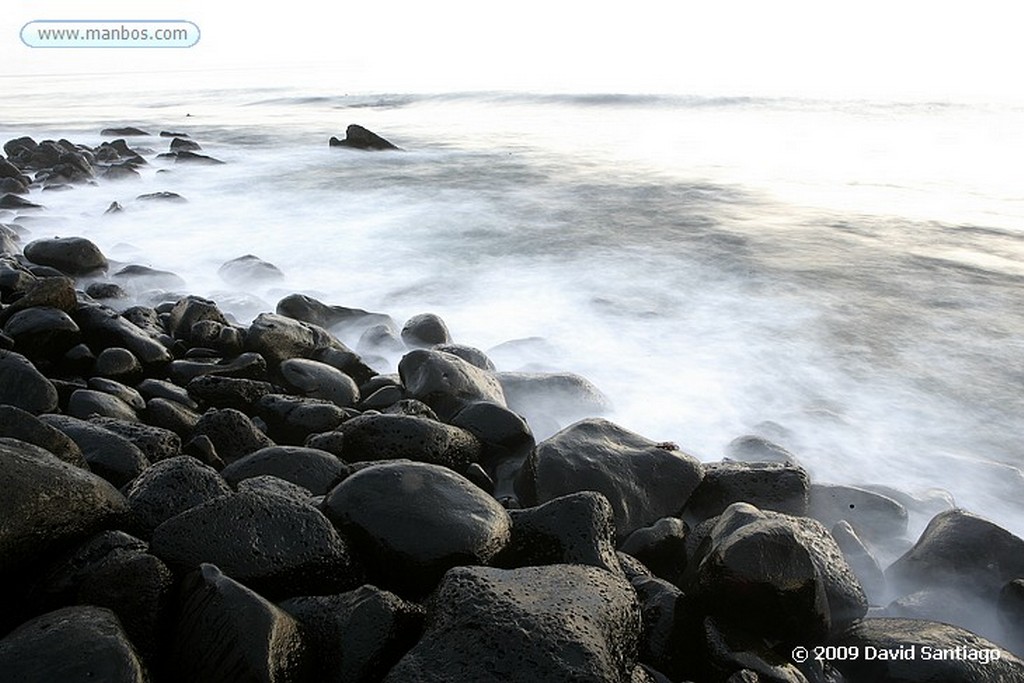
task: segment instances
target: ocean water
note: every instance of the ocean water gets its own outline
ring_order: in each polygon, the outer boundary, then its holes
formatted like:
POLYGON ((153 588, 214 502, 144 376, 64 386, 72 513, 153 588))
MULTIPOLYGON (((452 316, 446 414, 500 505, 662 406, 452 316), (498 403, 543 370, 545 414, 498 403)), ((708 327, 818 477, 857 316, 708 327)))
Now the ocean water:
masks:
MULTIPOLYGON (((720 459, 732 438, 762 433, 792 450, 817 482, 881 483, 915 493, 944 488, 962 506, 1024 534, 1024 289, 1024 108, 993 103, 847 101, 663 95, 483 93, 344 93, 303 86, 169 89, 154 77, 129 94, 96 95, 96 87, 58 79, 8 80, 19 91, 0 111, 0 134, 99 144, 101 128, 119 125, 187 132, 224 166, 184 166, 153 160, 140 179, 32 195, 48 209, 24 224, 29 236, 82 235, 94 240, 111 259, 173 271, 187 281, 187 291, 215 298, 243 323, 288 293, 305 292, 326 302, 387 313, 400 322, 422 311, 442 315, 456 341, 491 351, 499 369, 567 370, 589 377, 614 403, 609 418, 654 440, 671 441, 704 460, 720 459), (249 253, 267 260, 286 273, 283 281, 234 289, 216 274, 221 263, 249 253), (330 149, 326 139, 359 122, 404 148, 399 154, 330 149), (188 204, 140 203, 137 195, 164 190, 183 194, 188 204), (126 207, 122 214, 103 215, 112 200, 126 207)), ((133 146, 166 151, 166 139, 132 138, 133 146)))

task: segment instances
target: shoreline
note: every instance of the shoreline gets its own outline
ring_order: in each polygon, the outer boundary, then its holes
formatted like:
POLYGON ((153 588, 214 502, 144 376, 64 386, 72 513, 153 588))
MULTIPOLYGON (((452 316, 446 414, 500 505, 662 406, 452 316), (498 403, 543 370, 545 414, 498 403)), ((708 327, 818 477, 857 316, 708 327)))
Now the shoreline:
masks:
MULTIPOLYGON (((402 638, 374 646, 375 676, 389 680, 452 680, 452 666, 505 666, 516 657, 568 640, 606 680, 726 679, 742 671, 778 668, 796 680, 814 673, 789 655, 790 646, 911 647, 905 625, 873 619, 884 601, 888 618, 941 614, 978 601, 976 620, 1019 644, 1023 540, 979 518, 941 505, 855 487, 814 485, 790 453, 763 438, 738 439, 729 450, 732 461, 702 464, 671 443, 657 443, 599 418, 604 399, 584 378, 566 373, 515 377, 497 371, 484 353, 451 339, 443 320, 425 313, 398 326, 390 317, 291 295, 244 327, 231 322, 213 301, 194 297, 116 312, 100 304, 116 287, 76 289, 77 280, 105 270, 110 262, 96 245, 80 238, 42 239, 23 245, 5 228, 1 272, 0 398, 6 407, 2 447, 15 499, 33 513, 2 540, 4 590, 17 605, 4 629, 79 602, 112 608, 118 618, 95 612, 62 616, 83 639, 82 624, 124 624, 118 647, 157 681, 180 675, 173 654, 197 646, 206 665, 224 656, 246 659, 258 645, 203 640, 203 620, 189 620, 190 609, 230 626, 234 614, 259 612, 273 628, 294 629, 293 649, 259 663, 291 680, 311 680, 325 630, 351 648, 336 620, 354 611, 308 597, 370 592, 404 628, 402 638), (403 353, 397 377, 382 375, 329 331, 340 323, 361 325, 376 348, 403 353), (457 626, 490 616, 483 629, 497 639, 511 635, 499 614, 517 608, 538 633, 515 648, 486 651, 457 626), (557 404, 571 405, 579 419, 538 444, 523 411, 542 417, 557 404), (156 602, 119 605, 119 581, 131 579, 154 589, 156 602), (934 522, 918 542, 905 538, 907 507, 929 510, 934 522), (289 538, 301 529, 312 548, 271 542, 271 532, 289 538), (595 622, 578 632, 563 623, 567 612, 595 622), (766 538, 784 538, 785 553, 774 556, 766 538), (176 480, 198 496, 180 504, 176 480), (34 504, 41 486, 57 503, 34 504), (469 615, 473 595, 490 607, 469 615), (70 523, 55 513, 68 505, 77 518, 70 523), (496 595, 523 592, 510 606, 496 595), (528 606, 530 594, 547 596, 541 605, 528 606), (877 557, 901 557, 883 569, 877 557), (996 557, 1003 573, 986 569, 996 557), (554 606, 566 594, 568 612, 554 606), (576 577, 561 585, 559 572, 576 577)), ((33 184, 62 177, 73 183, 131 172, 140 156, 124 141, 86 150, 56 144, 49 166, 8 164, 33 184)), ((276 278, 272 264, 243 257, 222 266, 240 278, 276 278)), ((32 645, 11 636, 0 642, 0 662, 25 662, 32 645)), ((829 664, 857 681, 863 660, 829 664)), ((1024 663, 1008 652, 993 665, 1024 673, 1024 663)), ((171 281, 169 272, 137 269, 126 276, 171 281)), ((12 192, 3 196, 17 216, 29 211, 12 192)), ((948 627, 934 632, 935 642, 967 636, 948 627)), ((536 660, 533 675, 560 676, 536 660)), ((996 646, 977 639, 978 651, 996 646)))

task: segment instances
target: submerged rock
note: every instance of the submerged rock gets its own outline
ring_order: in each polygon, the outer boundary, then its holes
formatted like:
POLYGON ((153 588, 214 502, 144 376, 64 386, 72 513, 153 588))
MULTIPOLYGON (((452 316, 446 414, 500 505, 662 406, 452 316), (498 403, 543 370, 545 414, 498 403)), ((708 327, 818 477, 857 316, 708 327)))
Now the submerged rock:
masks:
POLYGON ((367 150, 396 150, 400 149, 395 145, 369 130, 357 124, 350 124, 346 130, 346 136, 344 140, 340 140, 335 137, 331 137, 329 141, 329 146, 334 147, 346 147, 367 150))
POLYGON ((50 266, 69 275, 84 275, 100 270, 106 270, 109 262, 93 242, 81 237, 62 237, 58 238, 46 238, 33 241, 25 246, 24 255, 35 264, 50 266))

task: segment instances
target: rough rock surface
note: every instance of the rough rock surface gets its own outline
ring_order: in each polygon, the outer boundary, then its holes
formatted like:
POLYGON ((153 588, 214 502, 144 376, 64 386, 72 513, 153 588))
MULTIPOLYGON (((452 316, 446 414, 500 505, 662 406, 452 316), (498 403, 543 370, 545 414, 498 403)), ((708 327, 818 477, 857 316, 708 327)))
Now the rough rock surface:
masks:
POLYGON ((636 594, 628 582, 600 569, 575 565, 556 565, 508 570, 480 567, 457 567, 446 574, 432 602, 423 639, 387 674, 386 683, 472 681, 504 681, 508 683, 532 683, 564 681, 600 681, 610 683, 628 683, 635 665, 640 616, 636 594))

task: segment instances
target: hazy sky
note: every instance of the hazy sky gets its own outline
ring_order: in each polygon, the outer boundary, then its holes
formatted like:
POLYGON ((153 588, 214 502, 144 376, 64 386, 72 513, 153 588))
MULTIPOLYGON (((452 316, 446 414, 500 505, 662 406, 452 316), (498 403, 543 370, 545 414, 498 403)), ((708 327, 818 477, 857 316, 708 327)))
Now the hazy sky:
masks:
POLYGON ((1024 81, 1017 72, 1024 59, 1015 2, 964 2, 784 0, 769 1, 577 2, 558 0, 397 2, 349 3, 296 0, 268 5, 247 4, 248 12, 230 11, 222 1, 5 0, 0 30, 0 74, 118 72, 217 71, 226 85, 257 82, 285 86, 294 80, 295 66, 309 66, 309 82, 329 90, 411 90, 515 89, 557 91, 731 93, 928 98, 987 96, 1024 100, 1024 81), (22 24, 39 19, 187 19, 201 27, 203 37, 195 47, 177 50, 134 50, 30 49, 18 37, 22 24))

